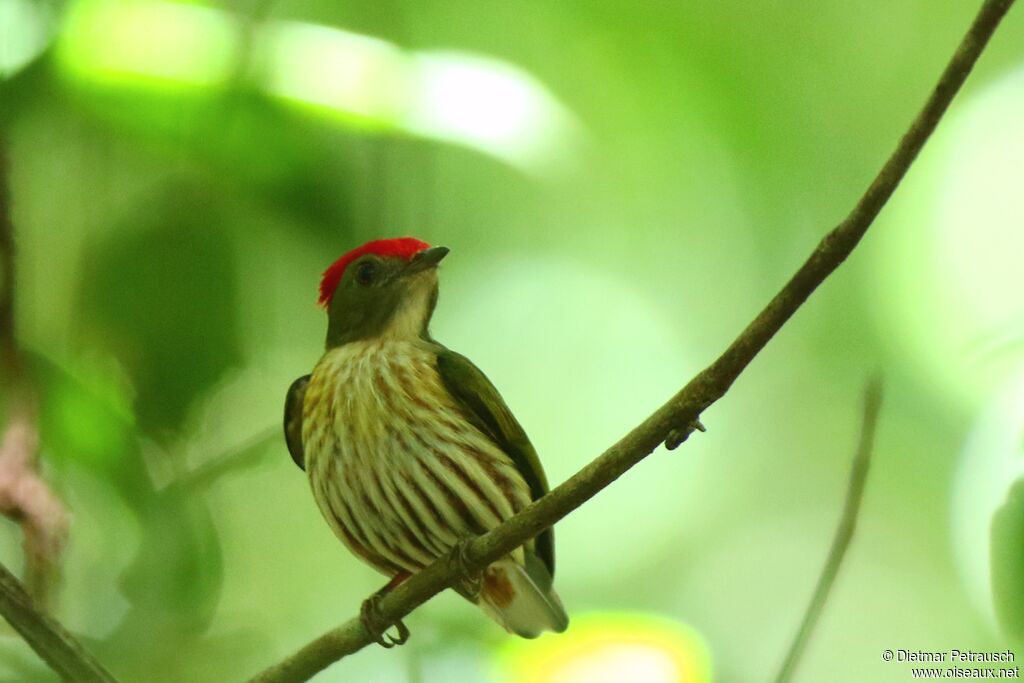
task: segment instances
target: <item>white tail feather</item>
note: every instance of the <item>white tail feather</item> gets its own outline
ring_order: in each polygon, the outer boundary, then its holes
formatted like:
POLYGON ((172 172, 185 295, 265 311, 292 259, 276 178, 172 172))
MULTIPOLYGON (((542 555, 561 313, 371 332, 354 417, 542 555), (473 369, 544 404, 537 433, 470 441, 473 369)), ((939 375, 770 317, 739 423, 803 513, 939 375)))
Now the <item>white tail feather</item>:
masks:
POLYGON ((480 605, 487 614, 509 632, 527 638, 535 638, 545 631, 563 632, 568 626, 568 618, 559 598, 552 588, 543 589, 540 584, 550 585, 550 577, 537 577, 536 582, 522 565, 510 558, 505 558, 490 565, 485 573, 480 605))

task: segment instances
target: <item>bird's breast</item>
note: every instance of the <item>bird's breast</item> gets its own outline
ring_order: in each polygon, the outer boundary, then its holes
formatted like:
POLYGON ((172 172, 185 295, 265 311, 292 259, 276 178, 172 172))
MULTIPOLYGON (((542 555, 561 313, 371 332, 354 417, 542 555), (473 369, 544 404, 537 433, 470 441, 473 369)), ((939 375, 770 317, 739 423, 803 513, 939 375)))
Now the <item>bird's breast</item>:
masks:
POLYGON ((423 427, 419 423, 455 409, 447 397, 435 368, 433 354, 410 343, 354 342, 327 352, 314 371, 304 404, 304 418, 308 416, 307 422, 329 428, 325 438, 337 437, 353 444, 377 449, 390 432, 400 428, 423 427))
POLYGON ((470 423, 439 377, 434 352, 411 341, 379 341, 355 342, 328 351, 315 369, 306 391, 303 414, 303 439, 310 482, 317 502, 337 535, 355 552, 386 574, 398 569, 415 571, 447 551, 461 538, 486 532, 530 502, 529 488, 507 455, 470 423))

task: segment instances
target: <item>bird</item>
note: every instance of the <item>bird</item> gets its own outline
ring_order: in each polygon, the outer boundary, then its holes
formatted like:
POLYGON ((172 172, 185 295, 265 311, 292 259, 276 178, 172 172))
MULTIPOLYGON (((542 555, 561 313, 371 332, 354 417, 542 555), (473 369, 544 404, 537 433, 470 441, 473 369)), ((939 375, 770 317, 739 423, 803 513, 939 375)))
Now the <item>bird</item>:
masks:
MULTIPOLYGON (((391 580, 361 606, 360 619, 373 640, 388 648, 406 642, 410 633, 401 620, 394 624, 399 635, 390 636, 378 610, 380 598, 417 572, 441 557, 459 557, 467 540, 491 530, 549 491, 545 472, 526 433, 490 380, 469 360, 432 338, 428 328, 438 300, 438 266, 450 250, 410 237, 372 240, 339 256, 321 275, 318 303, 328 313, 325 351, 310 373, 294 381, 286 394, 284 424, 286 445, 294 462, 306 472, 315 503, 333 532, 354 555, 391 580)), ((529 639, 547 631, 564 632, 569 619, 553 584, 555 564, 553 532, 549 529, 471 577, 468 573, 452 587, 510 633, 529 639)))

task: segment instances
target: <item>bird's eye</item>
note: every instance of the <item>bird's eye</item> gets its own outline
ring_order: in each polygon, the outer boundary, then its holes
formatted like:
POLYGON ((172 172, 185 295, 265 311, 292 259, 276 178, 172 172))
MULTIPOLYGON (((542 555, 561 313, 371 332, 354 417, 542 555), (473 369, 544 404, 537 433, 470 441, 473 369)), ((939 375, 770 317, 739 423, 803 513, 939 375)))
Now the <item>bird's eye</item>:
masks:
POLYGON ((356 279, 359 284, 368 285, 372 283, 377 271, 376 265, 371 261, 367 261, 359 264, 356 271, 356 279))

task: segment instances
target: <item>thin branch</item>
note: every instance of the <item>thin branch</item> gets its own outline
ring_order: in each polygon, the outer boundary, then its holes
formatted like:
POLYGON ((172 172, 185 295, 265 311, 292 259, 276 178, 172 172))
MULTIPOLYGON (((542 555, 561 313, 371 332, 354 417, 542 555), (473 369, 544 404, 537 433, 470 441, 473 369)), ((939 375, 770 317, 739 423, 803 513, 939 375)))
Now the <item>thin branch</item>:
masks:
POLYGON ((863 416, 858 448, 852 465, 844 507, 827 559, 804 617, 785 659, 775 679, 775 683, 788 683, 791 679, 812 632, 822 612, 854 533, 862 500, 872 454, 882 395, 881 381, 875 379, 869 383, 865 391, 863 416))
POLYGON ((36 605, 23 586, 4 566, 0 563, 0 611, 11 625, 43 660, 65 681, 76 683, 117 683, 115 678, 69 633, 54 619, 48 616, 36 605))
MULTIPOLYGON (((465 554, 467 561, 481 568, 503 556, 570 513, 639 462, 664 441, 669 448, 679 445, 703 410, 722 397, 744 369, 813 292, 851 253, 906 173, 968 75, 1014 0, 986 0, 926 103, 886 163, 846 219, 826 235, 800 269, 723 354, 650 417, 574 476, 499 526, 468 543, 465 554)), ((373 642, 356 617, 319 637, 250 680, 254 683, 289 683, 306 680, 334 662, 373 642)), ((393 624, 457 580, 459 571, 442 557, 382 598, 379 604, 381 616, 393 624)))

